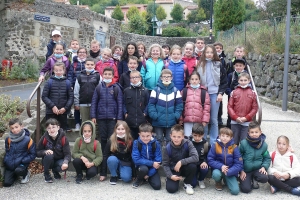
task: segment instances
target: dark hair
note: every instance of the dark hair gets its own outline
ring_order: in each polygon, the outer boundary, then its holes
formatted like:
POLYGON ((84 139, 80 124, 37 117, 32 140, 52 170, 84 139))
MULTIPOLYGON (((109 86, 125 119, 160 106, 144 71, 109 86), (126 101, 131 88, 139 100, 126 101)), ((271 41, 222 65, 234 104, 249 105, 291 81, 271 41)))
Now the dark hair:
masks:
POLYGON ((119 48, 121 50, 124 48, 120 45, 114 45, 111 49, 112 51, 112 55, 115 51, 115 50, 119 48))
POLYGON ((226 127, 222 128, 221 127, 219 135, 223 134, 227 135, 231 137, 233 137, 233 133, 231 129, 226 127))
POLYGON ((195 43, 197 43, 198 40, 200 40, 204 42, 205 45, 205 41, 203 37, 198 37, 195 39, 195 43))
POLYGON ((187 76, 187 79, 188 83, 192 75, 197 75, 200 81, 201 79, 200 75, 198 71, 194 70, 189 76, 188 78, 187 76))
POLYGON ((178 124, 174 124, 176 125, 172 126, 171 131, 171 135, 174 131, 179 132, 181 132, 184 136, 184 130, 182 126, 178 124))
POLYGON ((222 43, 218 42, 216 42, 212 45, 217 46, 221 46, 223 50, 223 46, 222 43))
POLYGON ((111 74, 114 75, 114 69, 110 67, 105 67, 103 71, 103 75, 105 71, 109 71, 113 73, 111 74))
POLYGON ((214 46, 210 44, 206 45, 203 51, 203 53, 200 59, 200 62, 198 62, 197 67, 198 69, 198 67, 202 67, 203 69, 203 71, 205 71, 205 67, 207 62, 206 60, 205 53, 208 48, 211 48, 213 51, 213 56, 212 61, 220 61, 220 59, 218 55, 217 54, 216 50, 214 46))
POLYGON ((260 125, 257 121, 253 121, 251 122, 250 123, 248 127, 248 131, 250 131, 250 129, 260 128, 258 129, 261 130, 260 125))
POLYGON ((135 42, 129 42, 125 47, 123 53, 121 57, 121 60, 125 60, 128 61, 128 57, 129 57, 127 48, 128 48, 129 45, 131 45, 135 47, 135 51, 133 55, 134 57, 135 55, 138 59, 140 57, 139 55, 137 46, 135 42))
POLYGON ((17 123, 20 125, 22 125, 22 123, 20 119, 18 118, 13 118, 9 120, 9 126, 11 126, 17 123))
POLYGON ((89 58, 86 58, 85 63, 87 63, 89 61, 94 63, 95 65, 95 59, 91 57, 87 57, 89 58))
POLYGON ((162 45, 163 50, 164 48, 168 48, 170 52, 170 48, 171 49, 169 45, 165 44, 166 45, 162 45))
POLYGON ((65 50, 65 48, 62 42, 59 42, 55 44, 53 48, 53 52, 55 48, 59 45, 60 45, 64 48, 62 49, 65 50))
POLYGON ((48 127, 50 125, 55 125, 60 126, 60 125, 59 121, 54 118, 50 118, 46 121, 45 126, 48 127))
POLYGON ((202 124, 200 123, 195 123, 192 128, 192 134, 203 135, 204 135, 204 128, 202 124))
POLYGON ((84 47, 80 47, 77 52, 77 53, 81 50, 85 50, 86 54, 87 53, 87 49, 84 47))
POLYGON ((139 130, 140 134, 142 132, 151 132, 152 134, 153 130, 153 126, 149 123, 144 123, 139 126, 139 130))

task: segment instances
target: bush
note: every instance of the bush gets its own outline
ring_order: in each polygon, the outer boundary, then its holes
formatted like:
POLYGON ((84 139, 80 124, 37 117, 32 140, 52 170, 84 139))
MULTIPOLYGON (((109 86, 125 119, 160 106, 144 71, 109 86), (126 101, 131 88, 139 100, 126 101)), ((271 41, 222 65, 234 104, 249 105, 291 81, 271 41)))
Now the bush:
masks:
POLYGON ((28 59, 23 64, 19 65, 15 65, 13 66, 9 76, 9 79, 19 79, 24 80, 31 79, 36 80, 39 76, 39 67, 37 63, 37 62, 32 61, 28 59))
POLYGON ((163 28, 162 35, 164 37, 188 37, 197 36, 197 34, 196 33, 190 32, 186 29, 182 27, 172 27, 170 26, 168 27, 164 29, 163 28))

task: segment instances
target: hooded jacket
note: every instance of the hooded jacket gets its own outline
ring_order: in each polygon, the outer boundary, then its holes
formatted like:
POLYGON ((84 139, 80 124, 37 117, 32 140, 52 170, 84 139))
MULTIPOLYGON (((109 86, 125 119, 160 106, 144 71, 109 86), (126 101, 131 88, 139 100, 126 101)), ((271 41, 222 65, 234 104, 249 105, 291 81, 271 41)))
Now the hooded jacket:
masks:
POLYGON ((86 157, 89 161, 89 162, 93 162, 95 166, 99 166, 101 163, 103 159, 102 151, 101 149, 101 145, 98 140, 97 143, 96 149, 94 152, 94 140, 96 140, 96 129, 94 123, 91 121, 86 121, 82 123, 79 133, 79 138, 76 139, 72 152, 72 156, 74 159, 77 158, 81 159, 79 158, 82 156, 86 157), (92 132, 91 141, 90 143, 86 143, 84 142, 83 133, 83 128, 85 124, 90 124, 92 127, 92 132), (81 146, 80 143, 80 139, 81 141, 81 146))
MULTIPOLYGON (((185 63, 187 67, 188 71, 188 74, 191 75, 191 74, 195 69, 197 65, 197 58, 194 56, 190 57, 183 57, 182 59, 185 63)), ((187 76, 186 78, 188 78, 187 76)))
POLYGON ((143 85, 149 90, 153 90, 156 86, 158 82, 160 79, 161 72, 164 67, 164 63, 162 59, 158 59, 158 60, 155 64, 152 59, 153 58, 149 58, 146 62, 146 67, 142 67, 141 70, 141 74, 143 81, 143 85))
POLYGON ((187 77, 186 76, 186 71, 188 74, 187 67, 182 59, 179 63, 175 63, 171 60, 169 63, 168 68, 169 69, 172 71, 173 80, 172 81, 177 89, 181 91, 184 87, 185 85, 185 81, 187 77))
POLYGON ((96 63, 96 65, 95 70, 98 71, 101 76, 103 76, 103 74, 104 68, 109 67, 113 69, 114 71, 113 83, 114 82, 118 82, 119 78, 118 70, 115 64, 113 59, 111 58, 106 61, 101 60, 96 63))

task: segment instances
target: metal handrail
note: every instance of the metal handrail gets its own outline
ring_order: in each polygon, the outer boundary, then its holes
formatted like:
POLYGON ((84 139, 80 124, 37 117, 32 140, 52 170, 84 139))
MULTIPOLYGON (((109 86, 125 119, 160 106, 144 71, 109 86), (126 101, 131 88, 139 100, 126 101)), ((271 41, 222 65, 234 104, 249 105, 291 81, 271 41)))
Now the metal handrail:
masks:
MULTIPOLYGON (((247 69, 250 76, 253 89, 256 94, 257 101, 258 107, 258 109, 257 116, 258 114, 257 121, 260 125, 261 124, 262 118, 262 108, 258 95, 254 81, 252 75, 250 68, 249 64, 248 66, 247 64, 247 69)), ((256 116, 255 117, 256 119, 256 116)))

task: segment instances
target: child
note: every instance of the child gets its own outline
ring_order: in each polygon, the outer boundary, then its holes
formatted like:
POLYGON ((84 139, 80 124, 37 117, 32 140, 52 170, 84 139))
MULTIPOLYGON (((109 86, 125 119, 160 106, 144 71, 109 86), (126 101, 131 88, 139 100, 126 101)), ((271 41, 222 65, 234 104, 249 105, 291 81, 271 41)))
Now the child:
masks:
POLYGON ((184 183, 184 188, 187 194, 193 194, 194 192, 193 188, 191 184, 196 174, 197 168, 196 164, 199 160, 197 151, 190 140, 184 138, 184 132, 182 126, 177 124, 172 127, 171 132, 171 140, 165 148, 163 148, 163 159, 162 163, 166 177, 166 190, 170 193, 174 193, 178 191, 179 187, 179 181, 183 179, 182 176, 185 176, 184 183))
POLYGON ((216 184, 215 183, 216 190, 220 191, 223 189, 222 184, 222 177, 227 185, 232 195, 237 195, 239 192, 239 186, 236 178, 238 174, 243 168, 243 163, 241 155, 238 147, 234 144, 232 131, 226 127, 220 129, 219 137, 216 142, 212 146, 208 154, 207 158, 208 164, 212 169, 212 178, 215 180, 216 184))
POLYGON ((46 61, 48 60, 48 59, 53 53, 54 46, 58 43, 59 43, 63 44, 64 50, 66 46, 61 40, 62 38, 61 39, 61 34, 59 30, 54 30, 51 35, 52 37, 49 42, 47 46, 46 61))
POLYGON ((163 50, 159 44, 152 44, 149 49, 149 54, 150 58, 146 61, 146 67, 144 67, 141 69, 141 73, 143 82, 143 84, 147 89, 151 91, 152 90, 157 86, 158 81, 160 77, 161 72, 164 67, 164 61, 163 63, 164 55, 163 50))
POLYGON ((91 121, 86 121, 82 123, 81 128, 79 134, 80 135, 76 140, 73 148, 72 155, 73 159, 74 157, 73 164, 73 165, 76 171, 76 183, 79 184, 83 181, 83 170, 86 170, 86 179, 88 180, 97 175, 97 167, 101 164, 103 157, 100 143, 96 139, 96 129, 94 123, 91 121))
POLYGON ((146 66, 146 62, 147 58, 146 53, 146 47, 144 43, 140 41, 135 45, 137 45, 139 56, 140 56, 139 61, 142 62, 142 66, 146 66))
POLYGON ((173 81, 176 88, 181 91, 184 87, 186 85, 185 82, 188 78, 189 74, 187 67, 182 59, 182 53, 181 48, 177 45, 173 45, 170 52, 170 59, 171 57, 169 64, 167 68, 171 70, 173 75, 173 81))
POLYGON ((137 170, 137 177, 136 181, 132 185, 133 188, 137 188, 141 185, 146 181, 149 183, 154 190, 159 190, 161 187, 161 183, 160 176, 158 172, 162 159, 161 150, 159 143, 152 136, 153 131, 153 127, 149 123, 144 123, 139 126, 139 138, 134 141, 132 153, 132 158, 137 170))
MULTIPOLYGON (((95 89, 99 83, 101 83, 102 79, 98 72, 94 70, 95 68, 95 63, 93 58, 87 58, 85 62, 85 70, 81 71, 81 72, 77 77, 74 89, 74 108, 76 111, 80 111, 82 121, 86 121, 90 119, 90 111, 92 99, 95 89)), ((76 121, 76 128, 80 129, 80 124, 79 125, 76 121)), ((79 121, 80 122, 80 118, 79 121)))
POLYGON ((208 142, 204 139, 204 129, 202 124, 200 123, 195 123, 192 128, 192 137, 190 137, 191 140, 193 144, 197 151, 199 157, 199 161, 197 163, 197 171, 191 185, 195 188, 197 184, 197 179, 199 182, 199 187, 202 189, 206 188, 204 181, 205 178, 208 173, 207 157, 208 149, 209 151, 209 146, 208 142))
POLYGON ((56 62, 63 62, 65 66, 66 70, 65 69, 64 74, 67 74, 69 69, 69 61, 67 57, 65 56, 64 55, 64 47, 62 43, 56 43, 54 47, 54 53, 52 57, 47 60, 40 72, 39 82, 42 81, 44 81, 44 77, 46 72, 50 72, 49 76, 53 75, 53 71, 54 65, 56 62))
POLYGON ((90 113, 90 116, 93 122, 98 124, 99 132, 98 141, 101 137, 101 141, 102 151, 103 151, 106 145, 107 141, 110 137, 113 132, 114 127, 116 123, 116 120, 123 120, 123 95, 119 85, 113 81, 114 71, 111 67, 106 67, 103 71, 103 80, 96 88, 93 95, 90 113))
POLYGON ((267 142, 265 142, 266 136, 261 132, 260 125, 256 122, 251 122, 249 125, 249 131, 246 139, 242 140, 239 147, 241 155, 243 159, 244 169, 241 171, 240 176, 241 181, 240 182, 240 188, 242 192, 247 193, 251 192, 252 189, 258 189, 259 187, 257 182, 266 183, 268 179, 267 171, 270 165, 271 160, 269 155, 267 142))
MULTIPOLYGON (((120 75, 124 73, 125 72, 129 71, 128 66, 128 61, 129 56, 134 56, 138 58, 140 57, 139 55, 137 46, 135 42, 129 42, 124 49, 124 51, 121 57, 121 61, 119 62, 118 69, 118 74, 120 75)), ((137 70, 140 71, 142 66, 142 64, 140 61, 137 70)))
POLYGON ((66 53, 67 58, 68 56, 69 62, 70 63, 71 63, 72 65, 74 57, 78 56, 77 55, 77 53, 79 49, 80 48, 79 43, 77 39, 72 39, 70 45, 70 50, 69 48, 67 52, 66 53))
POLYGON ((171 49, 169 45, 165 44, 166 45, 162 45, 162 48, 165 55, 164 61, 168 61, 169 59, 169 55, 170 49, 171 49))
POLYGON ((241 73, 238 78, 239 84, 235 90, 231 92, 231 95, 228 104, 228 112, 231 119, 231 128, 234 134, 234 143, 238 145, 241 140, 246 139, 247 135, 247 128, 258 110, 258 106, 255 92, 251 88, 249 85, 250 81, 250 76, 246 73, 241 73))
MULTIPOLYGON (((129 71, 123 73, 120 77, 119 82, 122 87, 122 88, 126 89, 124 88, 130 87, 131 83, 130 76, 131 72, 136 71, 138 70, 136 70, 138 66, 138 58, 134 56, 129 56, 128 60, 128 65, 129 71)), ((136 137, 135 139, 137 139, 136 137)), ((140 80, 141 82, 141 79, 140 80)))
POLYGON ((124 110, 125 120, 127 123, 131 131, 131 134, 134 139, 138 139, 139 127, 141 124, 146 122, 147 120, 147 107, 149 99, 149 93, 147 89, 142 86, 141 77, 140 73, 136 70, 130 73, 130 82, 131 86, 125 89, 124 92, 124 110))
MULTIPOLYGON (((200 76, 200 84, 208 88, 208 93, 210 97, 211 106, 210 115, 210 122, 211 126, 209 134, 210 136, 210 144, 212 145, 215 141, 218 135, 218 113, 219 105, 222 100, 223 96, 227 86, 227 80, 225 68, 223 68, 219 60, 220 60, 213 45, 208 45, 204 48, 204 52, 202 55, 197 67, 197 71, 199 72, 200 76)), ((205 130, 205 139, 208 131, 208 128, 206 125, 205 130)))
POLYGON ((245 66, 247 66, 248 65, 244 56, 245 55, 244 48, 245 47, 240 46, 236 46, 234 52, 234 56, 231 60, 231 61, 227 63, 226 67, 227 75, 232 72, 234 71, 233 63, 235 59, 244 59, 245 61, 245 66))
POLYGON ((92 40, 91 43, 90 50, 89 54, 91 55, 89 56, 95 59, 95 63, 96 63, 101 59, 100 52, 100 43, 96 40, 92 40))
POLYGON ((189 85, 181 91, 181 94, 183 98, 184 106, 181 118, 180 119, 180 124, 184 124, 184 130, 185 136, 189 137, 191 134, 194 123, 201 123, 204 127, 208 124, 210 117, 210 100, 209 95, 207 92, 206 88, 200 85, 200 76, 198 72, 194 71, 191 75, 189 81, 189 85))
POLYGON ((27 129, 23 128, 22 123, 19 119, 15 118, 9 121, 9 127, 10 131, 8 136, 5 140, 5 154, 3 162, 5 170, 4 177, 4 186, 9 187, 18 179, 18 175, 22 177, 21 183, 24 184, 28 182, 30 177, 30 171, 26 168, 28 168, 30 162, 34 160, 36 156, 35 145, 33 141, 30 137, 30 133, 27 129))
POLYGON ((196 45, 195 50, 195 55, 197 59, 197 60, 201 60, 200 59, 205 47, 205 42, 204 38, 199 38, 201 37, 197 38, 196 37, 195 43, 195 47, 196 45))
POLYGON ((42 161, 44 172, 45 182, 52 183, 53 181, 49 171, 51 168, 55 179, 61 179, 59 172, 64 171, 68 169, 68 164, 71 160, 71 154, 70 149, 69 142, 65 135, 64 131, 60 127, 59 122, 55 119, 51 118, 46 121, 45 125, 47 130, 45 134, 41 138, 37 146, 37 157, 42 157, 42 161))
POLYGON ((133 139, 132 139, 129 128, 126 122, 122 121, 118 121, 115 126, 112 134, 109 140, 106 145, 103 156, 104 156, 103 163, 101 166, 100 181, 106 180, 107 172, 107 166, 111 174, 110 183, 112 185, 116 185, 118 178, 118 171, 119 173, 119 177, 125 182, 130 182, 132 178, 132 169, 133 165, 131 156, 133 139))
POLYGON ((46 119, 54 118, 58 120, 60 124, 62 129, 66 131, 67 129, 67 114, 69 110, 70 110, 74 100, 74 94, 69 80, 67 80, 65 76, 63 76, 65 73, 65 68, 66 70, 64 63, 60 62, 56 62, 54 65, 54 75, 49 78, 49 79, 44 86, 43 92, 42 95, 42 100, 46 105, 46 119))
POLYGON ((180 92, 174 85, 172 81, 172 72, 168 69, 164 69, 161 73, 157 86, 151 93, 148 106, 148 111, 149 115, 152 120, 152 124, 154 127, 157 139, 163 146, 164 138, 164 134, 165 132, 166 142, 170 142, 170 137, 171 127, 176 124, 181 115, 183 109, 183 105, 181 96, 180 92))
POLYGON ((268 170, 268 181, 270 185, 271 193, 274 194, 279 190, 283 190, 290 193, 294 195, 300 196, 300 166, 299 161, 294 153, 289 150, 290 145, 288 137, 284 136, 279 136, 277 140, 277 147, 276 151, 270 152, 271 160, 272 158, 272 163, 268 170))
POLYGON ((103 72, 104 68, 109 67, 113 69, 114 71, 114 75, 113 80, 114 82, 118 82, 119 77, 118 72, 118 70, 115 64, 114 65, 114 60, 112 58, 111 50, 108 48, 103 48, 101 52, 101 58, 96 64, 95 70, 99 72, 100 76, 103 76, 103 72))
POLYGON ((188 74, 186 78, 188 79, 189 77, 195 69, 197 65, 197 59, 194 55, 194 51, 195 47, 194 48, 194 43, 191 42, 187 42, 184 47, 184 55, 182 59, 185 63, 187 67, 188 71, 188 74))
POLYGON ((121 59, 122 51, 122 47, 120 45, 117 45, 113 46, 111 50, 112 50, 113 57, 115 66, 119 66, 118 65, 121 59))

